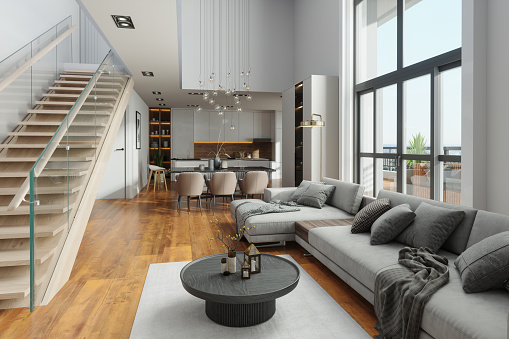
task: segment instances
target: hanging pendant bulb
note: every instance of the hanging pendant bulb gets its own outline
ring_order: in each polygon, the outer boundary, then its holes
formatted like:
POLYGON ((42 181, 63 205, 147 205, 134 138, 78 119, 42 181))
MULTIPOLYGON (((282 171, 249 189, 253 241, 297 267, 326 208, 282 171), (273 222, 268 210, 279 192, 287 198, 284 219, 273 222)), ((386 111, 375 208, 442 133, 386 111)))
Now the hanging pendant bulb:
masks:
POLYGON ((246 74, 246 76, 249 76, 250 75, 250 71, 249 70, 246 74))
POLYGON ((232 130, 236 129, 235 128, 235 126, 231 125, 230 128, 232 130))
POLYGON ((196 110, 198 111, 202 111, 202 107, 200 106, 198 106, 196 110))
POLYGON ((225 93, 228 97, 229 96, 231 95, 231 92, 228 88, 225 93))
POLYGON ((214 96, 218 96, 218 92, 217 91, 213 91, 212 95, 214 96))
POLYGON ((240 76, 244 76, 244 72, 242 71, 240 74, 240 76))
POLYGON ((220 105, 216 105, 215 108, 216 111, 218 111, 222 108, 221 107, 220 105))
POLYGON ((243 86, 244 89, 248 88, 247 87, 246 83, 244 83, 243 86))
POLYGON ((229 71, 227 74, 228 79, 231 75, 231 73, 229 71))
POLYGON ((246 90, 248 90, 249 92, 250 88, 249 86, 248 86, 246 86, 246 90))
POLYGON ((233 94, 235 94, 236 90, 235 88, 230 92, 233 94))
POLYGON ((209 78, 209 82, 212 83, 214 80, 212 76, 209 78))
POLYGON ((215 102, 215 101, 213 98, 209 100, 209 104, 213 105, 215 102))
POLYGON ((222 86, 220 85, 219 84, 218 88, 221 92, 222 91, 224 90, 222 86))
POLYGON ((241 107, 237 107, 237 111, 240 112, 242 112, 242 108, 241 107))
POLYGON ((252 99, 252 96, 250 94, 245 98, 249 101, 253 100, 252 99))
POLYGON ((222 116, 224 113, 221 109, 218 113, 218 116, 222 116))
POLYGON ((216 76, 214 72, 210 75, 213 77, 215 77, 216 76))
POLYGON ((204 86, 204 82, 200 80, 199 83, 200 87, 203 87, 204 86))

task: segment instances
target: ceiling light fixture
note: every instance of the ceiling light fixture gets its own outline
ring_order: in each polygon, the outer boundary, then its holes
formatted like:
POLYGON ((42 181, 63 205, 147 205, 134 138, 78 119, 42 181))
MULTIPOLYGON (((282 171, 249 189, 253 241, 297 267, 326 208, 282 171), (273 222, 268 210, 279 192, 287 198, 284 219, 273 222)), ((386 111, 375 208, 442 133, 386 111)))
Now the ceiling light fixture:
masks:
POLYGON ((154 77, 154 73, 150 71, 141 71, 141 72, 143 76, 154 77))
POLYGON ((135 29, 134 25, 130 16, 118 15, 111 15, 114 21, 114 22, 118 28, 133 29, 135 29))
POLYGON ((164 101, 164 99, 162 98, 156 98, 156 101, 164 101))
POLYGON ((204 95, 204 93, 202 92, 190 92, 187 94, 192 95, 204 95))
POLYGON ((166 104, 162 103, 160 103, 159 106, 166 106, 166 104))
POLYGON ((155 95, 161 95, 161 93, 162 92, 156 91, 151 92, 155 95))

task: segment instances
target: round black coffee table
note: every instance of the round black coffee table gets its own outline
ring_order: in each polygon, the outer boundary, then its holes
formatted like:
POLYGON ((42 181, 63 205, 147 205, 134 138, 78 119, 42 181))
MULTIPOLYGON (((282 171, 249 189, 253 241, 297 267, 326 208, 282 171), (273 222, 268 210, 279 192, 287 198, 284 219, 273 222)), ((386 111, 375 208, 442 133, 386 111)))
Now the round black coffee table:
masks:
POLYGON ((228 255, 226 253, 212 255, 192 261, 183 268, 180 274, 183 287, 192 295, 205 300, 205 308, 207 316, 213 321, 222 325, 233 327, 241 327, 252 326, 267 321, 274 315, 276 308, 276 299, 289 293, 297 286, 300 275, 298 267, 288 260, 274 255, 262 254, 261 261, 261 273, 251 275, 250 279, 241 279, 240 269, 244 254, 240 251, 237 255, 237 272, 226 277, 220 273, 220 260, 228 255))

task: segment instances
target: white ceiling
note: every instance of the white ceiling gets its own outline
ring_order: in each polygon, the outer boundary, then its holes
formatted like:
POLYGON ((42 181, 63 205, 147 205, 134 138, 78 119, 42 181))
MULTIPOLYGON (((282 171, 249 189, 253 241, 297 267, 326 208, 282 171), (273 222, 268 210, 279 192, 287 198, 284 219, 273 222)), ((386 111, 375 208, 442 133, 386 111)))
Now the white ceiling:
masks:
MULTIPOLYGON (((153 0, 149 1, 129 0, 110 0, 106 1, 90 0, 79 0, 89 12, 100 29, 133 75, 135 82, 135 90, 149 107, 159 107, 160 102, 155 100, 156 97, 163 97, 166 107, 179 108, 184 108, 191 104, 201 105, 206 109, 213 108, 202 100, 201 96, 188 95, 192 91, 180 89, 178 38, 176 0, 153 0), (131 16, 135 29, 118 29, 112 19, 111 15, 122 15, 131 16), (154 77, 143 77, 141 71, 150 71, 154 72, 154 77), (160 91, 163 95, 157 96, 152 94, 152 91, 160 91)), ((281 110, 281 93, 269 93, 253 92, 253 101, 249 102, 241 99, 243 110, 281 110)), ((225 95, 219 95, 216 101, 221 105, 225 105, 225 95)))

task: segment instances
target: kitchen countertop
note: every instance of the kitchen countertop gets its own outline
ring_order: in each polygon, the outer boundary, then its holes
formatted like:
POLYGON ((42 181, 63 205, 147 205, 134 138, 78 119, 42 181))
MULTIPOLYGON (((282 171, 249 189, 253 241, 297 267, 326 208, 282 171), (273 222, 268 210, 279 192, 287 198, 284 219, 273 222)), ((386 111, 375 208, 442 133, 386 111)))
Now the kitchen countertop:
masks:
MULTIPOLYGON (((269 159, 265 158, 221 158, 221 160, 240 160, 259 161, 270 161, 269 159)), ((205 160, 207 161, 212 159, 214 158, 193 158, 189 159, 185 158, 171 158, 171 160, 186 161, 196 161, 205 160)))

